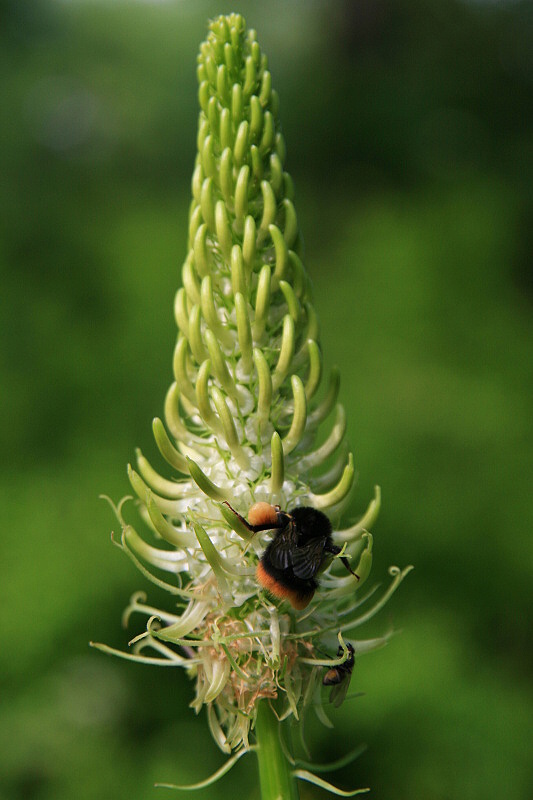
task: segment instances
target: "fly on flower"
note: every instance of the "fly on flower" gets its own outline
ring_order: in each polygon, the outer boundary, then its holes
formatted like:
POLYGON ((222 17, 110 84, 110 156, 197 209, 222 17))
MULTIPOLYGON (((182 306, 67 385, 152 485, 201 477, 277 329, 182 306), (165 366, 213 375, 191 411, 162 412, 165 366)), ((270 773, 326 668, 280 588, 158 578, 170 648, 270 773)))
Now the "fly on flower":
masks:
MULTIPOLYGON (((256 533, 261 531, 272 530, 276 532, 260 559, 256 572, 257 581, 271 594, 278 598, 288 600, 295 610, 305 609, 312 599, 318 584, 315 577, 327 562, 329 557, 340 555, 342 548, 333 543, 331 522, 323 512, 308 506, 297 507, 287 512, 266 502, 255 503, 249 510, 247 520, 226 503, 250 532, 256 533)), ((359 581, 359 576, 353 572, 346 557, 341 556, 340 560, 348 571, 359 581)))
MULTIPOLYGON (((354 647, 349 643, 346 644, 348 654, 346 660, 342 663, 329 669, 323 677, 323 685, 333 687, 330 694, 330 701, 335 707, 339 707, 345 699, 348 690, 355 661, 354 656, 354 647)), ((344 651, 342 646, 339 646, 337 655, 340 659, 344 651)))

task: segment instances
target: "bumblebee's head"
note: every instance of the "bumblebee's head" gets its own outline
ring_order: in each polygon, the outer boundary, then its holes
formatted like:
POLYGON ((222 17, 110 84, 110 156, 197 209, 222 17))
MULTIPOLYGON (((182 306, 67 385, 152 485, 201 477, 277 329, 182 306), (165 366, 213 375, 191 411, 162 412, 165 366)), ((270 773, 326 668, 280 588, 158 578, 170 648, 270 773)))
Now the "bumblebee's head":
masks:
POLYGON ((295 522, 299 537, 300 544, 313 539, 331 535, 332 527, 330 520, 324 513, 312 507, 305 506, 295 508, 290 511, 289 515, 295 522))

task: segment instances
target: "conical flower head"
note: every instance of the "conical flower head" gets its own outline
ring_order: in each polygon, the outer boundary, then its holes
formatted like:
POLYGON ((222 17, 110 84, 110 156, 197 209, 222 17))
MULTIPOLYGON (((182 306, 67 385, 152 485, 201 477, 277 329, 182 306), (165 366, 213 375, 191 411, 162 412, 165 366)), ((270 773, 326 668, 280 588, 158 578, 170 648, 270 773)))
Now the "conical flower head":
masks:
MULTIPOLYGON (((267 503, 267 514, 302 506, 318 509, 337 521, 354 480, 353 458, 343 442, 346 424, 343 407, 337 403, 339 376, 334 370, 321 391, 322 365, 317 320, 304 267, 291 179, 284 169, 285 145, 278 118, 278 98, 254 31, 247 30, 240 14, 215 19, 198 57, 199 102, 198 151, 192 182, 188 249, 175 302, 178 336, 173 361, 174 380, 165 399, 164 420, 154 419, 153 431, 159 450, 175 475, 163 478, 138 451, 136 470, 129 468, 130 481, 137 496, 143 531, 125 522, 120 505, 116 510, 123 531, 119 544, 149 579, 173 596, 172 611, 151 608, 139 593, 133 597, 124 620, 137 611, 149 617, 146 631, 134 639, 131 659, 183 666, 196 681, 195 710, 206 706, 211 731, 223 751, 246 746, 260 698, 277 698, 279 715, 299 715, 301 706, 312 702, 324 719, 320 704, 324 667, 335 667, 385 642, 387 637, 345 644, 343 635, 375 614, 406 573, 391 567, 392 583, 383 597, 358 617, 356 610, 366 598, 356 595, 371 569, 372 537, 368 530, 379 509, 379 491, 359 523, 331 534, 329 558, 321 552, 320 576, 313 574, 309 609, 297 611, 259 577, 258 567, 268 542, 283 530, 265 533, 246 523, 247 510, 257 502, 267 503), (322 444, 314 446, 320 424, 329 426, 322 444), (350 565, 356 576, 342 569, 338 560, 350 565)), ((290 583, 294 553, 289 550, 280 580, 290 583)))

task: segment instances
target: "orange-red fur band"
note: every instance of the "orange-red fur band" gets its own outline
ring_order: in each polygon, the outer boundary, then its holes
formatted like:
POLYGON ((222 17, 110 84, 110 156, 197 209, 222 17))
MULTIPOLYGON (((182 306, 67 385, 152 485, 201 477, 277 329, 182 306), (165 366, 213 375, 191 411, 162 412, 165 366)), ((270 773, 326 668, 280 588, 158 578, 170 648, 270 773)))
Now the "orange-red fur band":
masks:
POLYGON ((283 585, 265 570, 263 563, 259 562, 256 571, 256 576, 259 583, 271 594, 281 599, 287 599, 294 609, 301 610, 305 609, 310 602, 314 594, 314 590, 304 594, 289 587, 283 585))

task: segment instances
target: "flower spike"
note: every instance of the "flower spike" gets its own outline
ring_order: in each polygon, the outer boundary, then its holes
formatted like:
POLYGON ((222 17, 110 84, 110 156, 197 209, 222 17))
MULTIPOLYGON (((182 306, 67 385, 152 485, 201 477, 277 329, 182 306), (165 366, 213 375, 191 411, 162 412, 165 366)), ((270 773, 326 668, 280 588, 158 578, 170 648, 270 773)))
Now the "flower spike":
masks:
MULTIPOLYGON (((380 506, 380 488, 358 523, 335 531, 327 514, 335 521, 348 499, 355 480, 354 460, 345 439, 347 417, 338 399, 340 378, 335 368, 321 391, 323 368, 318 322, 304 264, 292 180, 284 168, 286 149, 278 117, 279 101, 255 32, 247 29, 242 15, 232 14, 212 20, 206 41, 201 45, 197 63, 199 113, 196 160, 192 176, 187 249, 173 310, 178 331, 172 364, 174 380, 164 400, 164 422, 156 416, 152 430, 159 451, 169 466, 163 475, 137 450, 136 469, 127 468, 141 523, 135 527, 124 519, 121 504, 114 508, 122 532, 114 540, 146 579, 169 594, 169 608, 160 610, 146 604, 144 595, 132 598, 125 617, 144 615, 145 626, 122 656, 143 663, 185 667, 194 678, 195 693, 191 705, 198 712, 204 707, 215 742, 231 758, 210 779, 188 787, 159 783, 172 789, 202 789, 221 777, 248 751, 257 749, 262 787, 270 785, 269 754, 280 768, 275 796, 294 798, 294 778, 310 782, 344 797, 367 790, 341 791, 312 773, 311 768, 283 754, 277 727, 289 717, 300 721, 309 707, 330 727, 321 688, 325 669, 332 673, 327 680, 340 682, 360 656, 387 643, 390 633, 371 639, 342 639, 377 614, 410 570, 392 568, 390 586, 372 604, 375 589, 360 591, 370 572, 374 539, 370 532, 380 506)), ((103 652, 115 654, 113 648, 97 645, 103 652)))

